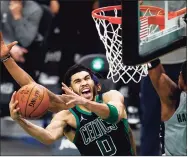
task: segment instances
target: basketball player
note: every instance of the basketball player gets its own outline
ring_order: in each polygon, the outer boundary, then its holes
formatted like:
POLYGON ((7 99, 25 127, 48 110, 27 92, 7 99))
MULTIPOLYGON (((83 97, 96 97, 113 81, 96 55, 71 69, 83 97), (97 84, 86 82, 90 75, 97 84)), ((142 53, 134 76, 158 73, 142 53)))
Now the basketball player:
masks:
POLYGON ((186 100, 187 98, 187 61, 183 63, 179 76, 178 85, 177 85, 166 75, 163 67, 159 59, 157 59, 149 63, 149 76, 155 89, 157 92, 160 98, 161 104, 161 118, 165 125, 165 154, 168 155, 173 155, 180 156, 187 155, 187 147, 186 143, 187 137, 187 116, 186 118, 187 112, 186 100))
MULTIPOLYGON (((62 89, 67 93, 60 96, 59 97, 49 91, 50 101, 50 110, 54 111, 63 110, 56 114, 49 125, 45 129, 33 124, 20 116, 19 113, 19 108, 16 108, 18 102, 15 98, 16 91, 13 94, 10 103, 10 114, 13 120, 14 120, 29 134, 44 144, 51 144, 65 135, 70 141, 74 142, 78 149, 82 155, 136 155, 136 150, 131 131, 127 121, 127 117, 124 104, 124 98, 118 91, 112 90, 102 94, 97 94, 101 89, 101 87, 96 76, 88 69, 79 65, 75 65, 68 70, 65 79, 65 83, 70 87, 67 87, 64 83, 62 89), (67 108, 72 108, 68 110, 64 110, 67 108)), ((2 34, 0 34, 1 47, 1 59, 12 76, 21 86, 34 82, 30 76, 20 68, 8 54, 12 46, 13 46, 18 42, 14 42, 8 45, 5 45, 2 38, 2 34)))

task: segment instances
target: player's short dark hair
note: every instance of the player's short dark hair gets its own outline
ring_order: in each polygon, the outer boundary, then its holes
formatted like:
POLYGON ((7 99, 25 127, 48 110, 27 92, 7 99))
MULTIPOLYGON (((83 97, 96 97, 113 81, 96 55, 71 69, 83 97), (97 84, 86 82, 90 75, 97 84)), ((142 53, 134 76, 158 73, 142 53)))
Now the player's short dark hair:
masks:
POLYGON ((182 65, 181 70, 183 78, 185 84, 187 85, 187 61, 185 61, 182 65))
POLYGON ((64 83, 68 86, 70 86, 71 83, 71 79, 72 75, 73 75, 79 72, 84 71, 88 72, 93 80, 95 84, 95 85, 99 84, 99 80, 98 78, 93 71, 86 67, 83 67, 85 66, 78 64, 74 64, 76 65, 71 66, 67 71, 65 74, 64 79, 64 83))

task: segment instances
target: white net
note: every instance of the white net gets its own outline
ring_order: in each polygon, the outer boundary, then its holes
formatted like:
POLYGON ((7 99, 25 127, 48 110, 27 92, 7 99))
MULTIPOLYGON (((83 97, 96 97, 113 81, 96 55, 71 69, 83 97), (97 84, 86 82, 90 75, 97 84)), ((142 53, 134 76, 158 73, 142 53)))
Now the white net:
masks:
MULTIPOLYGON (((99 18, 95 18, 93 15, 94 22, 95 21, 99 36, 103 43, 105 47, 106 51, 106 57, 109 64, 109 72, 107 76, 108 79, 112 79, 115 83, 121 80, 126 84, 130 81, 132 80, 137 83, 141 80, 142 77, 147 76, 148 73, 147 64, 140 65, 136 66, 128 66, 123 64, 122 51, 122 44, 121 33, 122 29, 121 24, 113 24, 107 20, 99 18)), ((149 35, 157 31, 158 30, 158 26, 154 25, 148 25, 148 16, 153 16, 153 15, 149 8, 143 13, 143 17, 140 23, 140 37, 141 41, 140 44, 143 44, 145 38, 149 35)), ((104 17, 109 15, 109 12, 111 17, 118 17, 119 13, 118 9, 114 8, 114 10, 105 12, 106 11, 101 11, 96 14, 103 16, 105 16, 104 17)))

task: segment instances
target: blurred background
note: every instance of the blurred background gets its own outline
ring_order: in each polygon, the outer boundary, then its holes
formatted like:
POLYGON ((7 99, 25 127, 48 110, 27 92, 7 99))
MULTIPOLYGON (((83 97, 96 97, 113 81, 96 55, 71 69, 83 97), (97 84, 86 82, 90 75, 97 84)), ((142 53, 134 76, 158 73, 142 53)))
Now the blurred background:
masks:
MULTIPOLYGON (((149 113, 140 104, 145 102, 139 98, 144 94, 143 89, 146 85, 141 82, 137 84, 132 82, 126 85, 120 81, 116 83, 106 79, 108 72, 108 64, 105 55, 105 49, 103 43, 100 41, 96 27, 91 15, 91 11, 99 7, 121 4, 119 0, 40 0, 26 1, 20 0, 19 4, 10 3, 10 1, 1 1, 1 19, 0 30, 2 31, 6 43, 17 40, 19 43, 11 51, 12 56, 22 68, 30 74, 36 82, 43 85, 56 94, 61 94, 61 82, 67 69, 75 63, 80 63, 90 68, 94 71, 99 73, 102 77, 100 79, 103 86, 106 90, 115 89, 119 91, 124 95, 128 116, 128 121, 132 129, 135 136, 138 154, 141 155, 161 155, 163 148, 163 134, 160 134, 161 126, 160 118, 157 118, 157 123, 153 120, 160 116, 160 105, 153 109, 157 116, 153 115, 151 109, 150 117, 142 116, 149 113), (18 12, 22 13, 21 21, 16 21, 18 12), (147 134, 152 136, 150 140, 144 141, 143 139, 147 139, 147 134), (12 9, 15 5, 20 5, 17 9, 12 9), (157 124, 153 127, 147 128, 151 124, 157 124), (144 145, 146 141, 151 146, 144 145), (152 137, 156 138, 153 141, 152 137), (145 120, 150 120, 149 122, 145 120), (146 152, 146 147, 148 151, 146 152)), ((19 86, 12 78, 1 62, 0 89, 1 93, 0 98, 1 134, 1 155, 80 155, 75 146, 64 137, 51 146, 45 146, 32 138, 23 131, 9 116, 9 109, 8 105, 13 91, 18 90, 19 86)), ((43 127, 47 126, 53 115, 49 112, 40 119, 31 122, 43 127)), ((178 66, 182 61, 176 63, 178 66)), ((184 49, 180 51, 186 52, 184 49)))

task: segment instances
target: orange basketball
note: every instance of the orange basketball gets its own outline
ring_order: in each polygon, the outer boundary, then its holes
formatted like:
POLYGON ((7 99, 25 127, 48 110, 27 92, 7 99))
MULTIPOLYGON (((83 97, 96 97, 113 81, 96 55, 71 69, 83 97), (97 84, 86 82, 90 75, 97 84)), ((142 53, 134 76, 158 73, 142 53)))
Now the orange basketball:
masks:
POLYGON ((49 106, 49 97, 46 89, 42 86, 38 84, 28 84, 30 85, 26 85, 19 89, 16 94, 16 100, 18 100, 18 107, 20 108, 20 112, 23 117, 29 119, 35 119, 39 118, 44 115, 47 111, 49 106))

